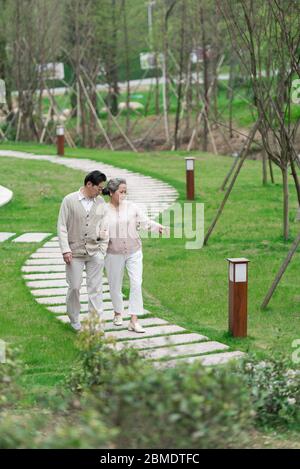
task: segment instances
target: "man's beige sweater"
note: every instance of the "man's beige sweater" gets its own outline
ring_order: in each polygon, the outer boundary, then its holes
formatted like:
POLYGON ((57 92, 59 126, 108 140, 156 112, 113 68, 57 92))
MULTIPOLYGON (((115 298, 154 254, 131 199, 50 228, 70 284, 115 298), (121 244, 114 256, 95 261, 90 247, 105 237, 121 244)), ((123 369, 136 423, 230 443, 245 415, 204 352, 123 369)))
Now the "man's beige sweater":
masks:
POLYGON ((57 226, 59 242, 62 253, 71 252, 75 258, 87 255, 93 255, 100 252, 105 256, 109 240, 107 208, 105 202, 101 196, 97 197, 89 213, 87 213, 79 199, 77 191, 66 196, 63 200, 60 209, 57 226))

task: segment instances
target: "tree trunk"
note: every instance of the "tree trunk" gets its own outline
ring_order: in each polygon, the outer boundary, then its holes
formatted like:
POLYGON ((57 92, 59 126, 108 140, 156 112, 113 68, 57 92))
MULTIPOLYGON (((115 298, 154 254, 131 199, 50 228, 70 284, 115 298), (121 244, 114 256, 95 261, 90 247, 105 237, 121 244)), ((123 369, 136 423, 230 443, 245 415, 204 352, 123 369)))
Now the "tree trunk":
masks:
POLYGON ((81 85, 79 85, 80 93, 79 95, 80 99, 80 110, 81 124, 82 142, 82 146, 84 146, 85 147, 87 143, 86 126, 86 114, 85 103, 84 94, 81 85))
POLYGON ((126 5, 126 0, 123 0, 122 6, 123 8, 123 17, 124 35, 125 57, 126 82, 127 83, 126 90, 126 133, 129 134, 130 128, 130 68, 129 51, 128 28, 127 24, 126 5))
POLYGON ((300 242, 300 232, 297 237, 294 241, 289 251, 278 272, 265 298, 261 306, 262 310, 266 308, 271 298, 281 279, 293 256, 297 249, 300 242))
POLYGON ((204 123, 203 130, 203 137, 202 150, 207 152, 208 138, 208 124, 209 102, 208 91, 209 87, 208 78, 208 68, 209 64, 207 55, 206 46, 207 48, 206 39, 206 33, 205 28, 204 13, 201 5, 200 12, 200 19, 202 34, 202 39, 203 61, 203 72, 204 94, 204 98, 205 110, 203 122, 204 123))
POLYGON ((262 179, 263 185, 266 185, 267 183, 267 155, 265 150, 263 150, 262 153, 262 175, 263 175, 262 179))
POLYGON ((178 148, 178 135, 180 120, 181 107, 182 103, 181 104, 182 98, 182 87, 183 75, 184 59, 185 37, 185 16, 186 11, 185 6, 185 2, 182 3, 181 20, 180 40, 181 39, 180 47, 179 80, 177 95, 178 95, 177 100, 177 105, 175 121, 174 142, 174 149, 177 150, 178 148))
POLYGON ((268 160, 269 164, 270 176, 272 184, 274 184, 275 183, 273 171, 272 162, 271 158, 269 156, 268 160))
POLYGON ((282 173, 283 185, 283 234, 284 240, 288 240, 289 234, 289 202, 288 181, 288 170, 286 166, 285 168, 281 168, 282 173))
POLYGON ((240 160, 237 168, 231 180, 230 184, 220 205, 216 215, 207 232, 204 239, 204 245, 207 245, 208 240, 212 233, 214 229, 216 224, 222 213, 228 198, 232 190, 236 180, 239 174, 245 160, 249 149, 252 142, 254 138, 260 123, 260 117, 249 132, 248 138, 244 145, 243 149, 240 156, 240 160))
POLYGON ((290 162, 291 166, 292 174, 294 180, 297 196, 298 202, 299 207, 300 205, 300 188, 298 174, 297 174, 295 165, 292 154, 290 154, 290 162))

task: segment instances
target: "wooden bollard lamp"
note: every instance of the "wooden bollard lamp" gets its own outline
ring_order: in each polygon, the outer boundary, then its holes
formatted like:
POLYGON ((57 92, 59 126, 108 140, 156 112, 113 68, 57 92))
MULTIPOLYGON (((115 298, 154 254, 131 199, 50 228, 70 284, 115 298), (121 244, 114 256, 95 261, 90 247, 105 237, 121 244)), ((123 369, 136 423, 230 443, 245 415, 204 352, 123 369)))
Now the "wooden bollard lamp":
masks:
POLYGON ((229 266, 229 331, 233 337, 247 337, 247 305, 248 283, 248 266, 249 260, 245 258, 228 258, 229 266))
POLYGON ((195 158, 193 157, 187 157, 185 158, 186 166, 186 194, 187 200, 194 200, 195 195, 194 192, 194 174, 195 158))
POLYGON ((65 139, 64 134, 65 134, 63 125, 59 125, 56 127, 57 145, 57 155, 60 156, 64 156, 64 141, 65 139))

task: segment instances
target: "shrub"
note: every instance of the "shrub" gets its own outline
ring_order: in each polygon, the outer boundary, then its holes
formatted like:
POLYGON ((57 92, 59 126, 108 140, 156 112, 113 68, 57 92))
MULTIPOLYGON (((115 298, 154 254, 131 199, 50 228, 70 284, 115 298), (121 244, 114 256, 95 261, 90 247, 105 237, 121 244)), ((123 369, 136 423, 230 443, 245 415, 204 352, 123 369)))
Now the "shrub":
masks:
MULTIPOLYGON (((245 441, 245 430, 251 425, 252 419, 248 391, 240 376, 235 376, 227 366, 217 369, 205 368, 199 364, 178 366, 164 371, 156 368, 148 361, 141 357, 135 349, 127 347, 118 352, 112 343, 93 327, 92 331, 87 329, 79 335, 80 361, 68 382, 72 389, 83 396, 82 402, 83 408, 92 412, 93 417, 115 431, 113 441, 117 448, 204 448, 242 446, 245 441)), ((85 431, 86 444, 89 448, 93 442, 85 431)))
POLYGON ((9 345, 6 344, 5 359, 5 363, 0 363, 0 410, 9 405, 13 403, 18 395, 19 389, 16 383, 16 378, 20 375, 21 371, 21 364, 18 359, 18 351, 15 349, 11 349, 9 345))
POLYGON ((229 447, 241 445, 245 442, 243 431, 251 424, 251 415, 248 395, 239 378, 234 378, 227 368, 216 370, 204 368, 199 363, 194 365, 177 367, 164 371, 148 367, 142 368, 133 380, 131 373, 127 373, 118 369, 112 376, 110 380, 100 386, 87 396, 87 404, 98 410, 99 416, 104 417, 107 423, 120 429, 119 436, 116 442, 117 447, 142 448, 214 448, 229 447))
POLYGON ((102 384, 104 380, 110 379, 111 374, 115 367, 126 367, 128 362, 133 363, 133 356, 139 358, 138 354, 134 349, 126 350, 125 353, 119 353, 112 347, 115 343, 115 339, 109 338, 105 338, 102 329, 102 325, 97 315, 91 315, 90 320, 84 323, 83 330, 78 336, 78 345, 79 353, 77 362, 67 380, 67 384, 72 391, 79 393, 85 389, 90 389, 94 386, 102 384))
POLYGON ((111 440, 117 435, 118 429, 107 427, 96 412, 92 409, 86 409, 86 410, 71 418, 65 419, 46 435, 41 435, 35 439, 35 443, 36 447, 46 449, 62 449, 66 448, 81 449, 99 449, 112 447, 111 440))
POLYGON ((0 449, 13 449, 30 448, 34 447, 34 437, 37 431, 37 427, 41 426, 41 422, 38 423, 33 415, 29 413, 20 413, 19 415, 6 410, 0 414, 0 449))
POLYGON ((276 357, 263 361, 258 361, 254 357, 243 362, 241 371, 243 376, 246 377, 250 392, 252 401, 252 405, 256 413, 256 421, 260 424, 265 424, 272 425, 277 424, 296 423, 300 423, 300 370, 296 370, 289 367, 289 362, 283 357, 276 357))

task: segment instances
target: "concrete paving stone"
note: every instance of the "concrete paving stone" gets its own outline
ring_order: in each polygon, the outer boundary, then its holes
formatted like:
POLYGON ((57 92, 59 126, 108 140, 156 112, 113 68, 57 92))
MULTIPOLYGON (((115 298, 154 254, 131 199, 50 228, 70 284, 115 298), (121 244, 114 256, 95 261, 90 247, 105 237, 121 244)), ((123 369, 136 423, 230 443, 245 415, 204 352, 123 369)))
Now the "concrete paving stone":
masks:
POLYGON ((65 272, 65 265, 61 265, 26 265, 21 268, 21 271, 24 272, 28 273, 41 272, 49 273, 50 272, 65 272))
POLYGON ((131 341, 126 341, 118 342, 116 346, 118 350, 122 349, 125 346, 131 345, 136 348, 141 349, 160 347, 168 346, 176 344, 181 344, 193 342, 198 342, 208 340, 206 336, 194 333, 188 334, 179 334, 168 336, 164 336, 152 338, 148 338, 144 339, 142 338, 133 342, 131 341))
MULTIPOLYGON (((27 282, 26 284, 28 288, 37 289, 41 289, 49 287, 50 288, 60 287, 64 287, 67 286, 67 283, 64 276, 62 279, 39 280, 35 280, 27 282)), ((87 285, 86 284, 84 279, 83 285, 87 285)))
MULTIPOLYGON (((104 316, 103 318, 105 322, 106 320, 108 325, 107 327, 108 329, 112 329, 112 327, 116 328, 116 326, 112 326, 112 320, 115 312, 111 311, 104 312, 104 316)), ((69 317, 66 315, 59 315, 55 317, 57 319, 64 323, 69 323, 70 321, 69 317)), ((80 315, 80 322, 82 322, 89 319, 89 313, 85 312, 81 312, 80 315)), ((129 319, 129 317, 130 316, 126 315, 126 318, 129 319)))
POLYGON ((67 277, 66 276, 65 272, 56 272, 52 273, 35 273, 29 274, 25 273, 23 274, 23 278, 26 280, 41 280, 41 281, 49 279, 64 279, 67 277))
MULTIPOLYGON (((163 187, 169 187, 173 188, 173 186, 171 186, 167 183, 163 181, 156 179, 150 176, 149 177, 147 176, 142 175, 143 179, 146 182, 144 183, 150 185, 155 184, 159 185, 163 187)), ((139 180, 138 177, 137 180, 139 180)))
MULTIPOLYGON (((66 295, 67 293, 67 288, 48 288, 46 289, 37 289, 31 290, 32 295, 36 297, 57 296, 66 295)), ((83 286, 80 291, 81 296, 82 295, 86 295, 87 294, 87 290, 86 286, 83 286)), ((106 292, 103 292, 103 300, 110 299, 110 293, 106 292)))
POLYGON ((198 356, 178 358, 170 360, 158 361, 153 361, 153 365, 159 369, 163 369, 173 367, 182 363, 195 363, 199 362, 204 366, 213 366, 225 364, 230 362, 234 360, 240 359, 244 357, 245 353, 238 351, 231 351, 233 352, 215 353, 198 356))
POLYGON ((153 185, 146 184, 145 183, 143 188, 139 187, 134 187, 131 192, 129 187, 128 194, 134 195, 135 193, 139 194, 143 194, 146 196, 148 196, 152 194, 156 196, 158 196, 158 192, 159 190, 159 195, 164 196, 171 196, 175 197, 179 194, 178 193, 171 190, 162 186, 157 185, 153 185), (144 190, 147 189, 147 191, 144 190))
POLYGON ((133 332, 125 330, 126 331, 115 331, 114 334, 117 338, 118 340, 127 339, 137 339, 143 337, 155 336, 162 335, 185 332, 187 331, 182 327, 170 324, 171 325, 166 325, 151 327, 147 328, 146 332, 142 334, 140 334, 133 332))
MULTIPOLYGON (((66 295, 60 296, 54 296, 50 297, 46 296, 42 297, 37 297, 35 298, 38 303, 45 304, 53 305, 56 304, 56 305, 63 304, 66 302, 66 295)), ((88 301, 88 295, 84 294, 80 295, 80 302, 83 303, 87 303, 88 301)), ((104 296, 104 300, 110 298, 110 295, 105 293, 103 296, 104 296)), ((124 308, 125 306, 125 302, 123 302, 124 304, 124 308)))
MULTIPOLYGON (((158 326, 165 325, 169 324, 169 322, 165 320, 159 318, 153 317, 149 317, 151 318, 141 318, 140 317, 139 322, 143 327, 147 328, 153 326, 158 326)), ((123 317, 123 325, 121 326, 114 326, 111 321, 111 323, 110 327, 114 330, 118 330, 118 331, 123 329, 127 330, 128 325, 130 321, 128 320, 123 317)))
MULTIPOLYGON (((61 272, 51 272, 27 274, 24 274, 23 277, 26 280, 35 280, 40 281, 55 280, 53 281, 60 279, 60 280, 64 280, 66 285, 66 276, 65 271, 61 272)), ((84 270, 83 275, 83 281, 82 285, 86 285, 86 273, 84 270)), ((106 278, 103 278, 102 284, 105 286, 108 286, 108 282, 106 278)))
POLYGON ((164 207, 170 208, 175 204, 176 200, 176 199, 165 200, 163 197, 163 199, 159 199, 155 200, 152 199, 147 202, 142 200, 141 198, 140 203, 147 206, 145 208, 149 209, 152 207, 156 206, 160 206, 162 205, 164 207))
POLYGON ((49 241, 45 243, 34 252, 45 251, 53 251, 55 250, 60 251, 60 246, 58 242, 55 242, 49 241))
POLYGON ((128 182, 128 193, 140 192, 144 191, 145 195, 150 195, 153 191, 156 195, 158 191, 163 194, 173 194, 169 188, 162 185, 150 183, 143 180, 135 183, 133 180, 130 184, 128 182), (142 187, 141 185, 141 181, 143 185, 142 187))
POLYGON ((179 345, 161 348, 144 350, 143 354, 146 358, 153 359, 158 359, 168 357, 203 354, 219 350, 227 350, 229 347, 226 345, 218 342, 212 341, 207 342, 179 345))
MULTIPOLYGON (((61 314, 66 313, 66 305, 64 304, 60 304, 62 305, 52 306, 47 306, 47 309, 52 312, 56 314, 61 314)), ((88 305, 86 304, 81 304, 81 313, 83 313, 87 311, 88 309, 88 305)))
POLYGON ((150 187, 154 185, 160 186, 160 187, 172 190, 176 190, 174 187, 167 183, 163 181, 156 179, 152 178, 148 178, 143 175, 136 175, 139 173, 136 173, 131 175, 130 180, 131 181, 135 182, 135 185, 140 187, 141 186, 141 182, 146 186, 150 186, 150 187))
POLYGON ((128 199, 132 199, 134 196, 137 203, 141 200, 139 199, 145 200, 145 202, 149 203, 158 201, 159 202, 165 201, 169 201, 172 203, 176 201, 178 197, 177 195, 168 193, 167 192, 163 193, 161 193, 160 189, 157 188, 152 191, 152 190, 147 194, 144 193, 146 192, 140 191, 140 192, 135 190, 132 194, 132 195, 128 194, 128 199))
POLYGON ((143 198, 141 197, 139 200, 135 197, 131 199, 133 202, 140 203, 143 207, 142 206, 143 211, 147 210, 148 212, 154 207, 158 207, 164 209, 164 210, 167 209, 171 208, 173 205, 173 201, 171 202, 162 202, 161 200, 157 200, 156 202, 151 199, 151 200, 147 201, 143 198))
MULTIPOLYGON (((47 309, 52 312, 56 314, 61 314, 66 313, 66 306, 64 303, 63 305, 53 306, 48 306, 47 309)), ((111 302, 107 301, 105 301, 103 305, 103 310, 105 314, 107 313, 111 314, 111 318, 113 318, 114 314, 113 306, 111 302)), ((123 319, 129 318, 128 311, 129 302, 125 301, 124 302, 125 310, 124 312, 123 319)), ((87 312, 88 312, 88 303, 81 303, 81 309, 80 313, 83 314, 87 312)), ((143 317, 151 313, 148 312, 150 311, 145 310, 144 311, 143 317)))
MULTIPOLYGON (((105 310, 104 313, 104 320, 110 322, 110 326, 115 329, 115 328, 124 327, 122 326, 114 326, 112 323, 112 321, 114 317, 114 313, 113 309, 109 309, 111 310, 105 310)), ((128 312, 127 308, 123 314, 123 318, 124 322, 129 321, 131 316, 128 312)))
POLYGON ((43 246, 43 248, 59 248, 59 242, 53 241, 50 241, 46 242, 43 246))
POLYGON ((9 189, 1 185, 0 186, 0 207, 5 205, 6 204, 11 200, 13 196, 13 192, 9 189))
POLYGON ((49 259, 28 259, 25 263, 25 265, 44 265, 42 266, 51 265, 65 265, 65 263, 63 259, 63 257, 59 258, 49 259))
POLYGON ((38 251, 32 254, 31 254, 30 258, 33 259, 52 259, 50 258, 57 259, 61 259, 62 257, 61 251, 57 250, 54 252, 38 252, 38 251))
MULTIPOLYGON (((117 332, 123 331, 127 331, 127 329, 130 318, 128 314, 124 317, 124 322, 123 326, 114 326, 112 321, 114 314, 112 311, 104 312, 104 317, 102 318, 106 321, 105 328, 106 330, 119 331, 117 332)), ((166 324, 167 322, 158 318, 144 318, 146 319, 141 318, 139 321, 143 327, 151 326, 156 327, 160 325, 166 324)), ((57 319, 65 323, 69 323, 69 318, 66 314, 61 316, 57 316, 57 319)), ((88 319, 89 315, 88 313, 80 313, 80 320, 81 322, 88 319)))
MULTIPOLYGON (((59 279, 41 280, 37 280, 28 282, 25 284, 29 287, 27 288, 37 289, 41 289, 49 287, 50 288, 62 287, 66 287, 68 286, 66 281, 64 277, 63 279, 59 279)), ((107 283, 103 283, 103 291, 107 292, 108 290, 109 292, 109 287, 107 283)), ((86 286, 86 279, 83 279, 82 284, 82 286, 86 286)))
POLYGON ((51 242, 59 241, 59 240, 57 236, 56 236, 52 238, 48 241, 51 242))
POLYGON ((157 202, 161 202, 164 203, 170 201, 172 202, 176 200, 176 196, 171 195, 167 194, 161 194, 160 189, 156 190, 155 194, 154 192, 149 193, 148 197, 145 197, 145 193, 142 191, 135 191, 131 194, 128 194, 127 198, 132 200, 133 198, 135 199, 137 204, 141 202, 142 201, 144 201, 144 205, 146 205, 157 202))
MULTIPOLYGON (((43 297, 50 296, 48 297, 55 296, 65 296, 67 293, 67 288, 63 287, 59 288, 47 288, 35 289, 31 289, 31 292, 33 296, 39 297, 43 297)), ((82 288, 80 293, 83 294, 87 294, 86 287, 82 288)))
POLYGON ((46 305, 60 305, 65 304, 66 300, 66 296, 57 296, 55 297, 37 297, 36 300, 38 303, 46 305))
POLYGON ((156 188, 152 191, 151 188, 149 194, 145 194, 145 191, 139 191, 135 189, 132 193, 131 195, 129 191, 127 198, 131 200, 134 196, 137 202, 141 199, 149 201, 149 203, 153 202, 157 200, 159 201, 168 200, 174 201, 177 200, 177 195, 173 194, 171 194, 168 192, 161 192, 160 189, 156 188))
MULTIPOLYGON (((140 191, 136 190, 132 191, 132 196, 136 195, 138 197, 144 197, 145 200, 149 200, 149 202, 154 201, 152 200, 165 200, 165 198, 172 201, 177 199, 179 194, 173 193, 167 190, 162 190, 159 188, 148 189, 148 192, 146 193, 141 190, 140 191), (155 199, 152 198, 154 195, 155 199)), ((128 197, 130 196, 129 194, 128 197)))
POLYGON ((0 232, 0 242, 3 242, 13 237, 16 233, 10 232, 0 232))
POLYGON ((40 242, 49 237, 50 235, 51 237, 51 233, 25 233, 20 236, 14 239, 13 242, 36 242, 40 242))
POLYGON ((227 363, 230 361, 234 359, 240 359, 244 357, 245 355, 246 354, 239 351, 234 351, 236 352, 230 352, 219 354, 214 354, 208 355, 202 358, 201 359, 202 364, 206 366, 213 366, 227 363))
MULTIPOLYGON (((47 309, 56 314, 59 314, 66 313, 66 307, 65 303, 62 303, 62 304, 54 306, 47 306, 47 309)), ((113 310, 113 306, 111 302, 109 301, 104 301, 103 304, 103 310, 105 311, 109 310, 113 310)), ((83 312, 83 313, 88 311, 88 303, 82 303, 81 301, 81 312, 83 312)), ((123 303, 125 308, 128 307, 129 303, 126 299, 123 303)))
POLYGON ((34 252, 37 253, 59 253, 61 256, 61 251, 59 247, 41 247, 34 252))
MULTIPOLYGON (((151 206, 147 206, 147 212, 148 214, 161 209, 161 208, 165 208, 162 205, 158 204, 154 204, 151 206)), ((169 205, 168 206, 169 208, 169 205)))

